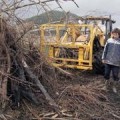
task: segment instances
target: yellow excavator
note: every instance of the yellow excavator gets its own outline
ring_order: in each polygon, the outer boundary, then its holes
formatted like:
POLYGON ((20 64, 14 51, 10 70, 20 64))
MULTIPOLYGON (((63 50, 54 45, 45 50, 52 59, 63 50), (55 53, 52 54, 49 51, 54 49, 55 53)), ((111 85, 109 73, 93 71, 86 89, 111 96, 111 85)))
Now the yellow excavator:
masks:
POLYGON ((71 68, 85 70, 92 70, 96 73, 101 73, 101 75, 104 71, 104 66, 101 61, 101 56, 106 40, 110 37, 110 33, 112 29, 112 24, 116 22, 113 20, 111 20, 111 16, 107 17, 97 17, 89 16, 81 19, 82 22, 80 23, 74 24, 76 23, 60 24, 44 24, 40 26, 40 51, 48 57, 48 61, 54 66, 59 67, 71 68))

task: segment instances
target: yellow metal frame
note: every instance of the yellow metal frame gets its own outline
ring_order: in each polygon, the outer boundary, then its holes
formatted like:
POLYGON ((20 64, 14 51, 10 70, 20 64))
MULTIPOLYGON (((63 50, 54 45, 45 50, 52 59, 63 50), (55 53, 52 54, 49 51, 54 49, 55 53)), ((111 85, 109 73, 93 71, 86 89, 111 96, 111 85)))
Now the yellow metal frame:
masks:
POLYGON ((55 66, 58 67, 58 66, 61 67, 75 68, 79 69, 90 70, 92 69, 93 57, 93 44, 95 36, 97 36, 99 35, 101 45, 104 45, 104 34, 101 29, 97 26, 90 25, 70 24, 64 25, 66 24, 45 24, 40 27, 40 51, 45 54, 46 54, 48 58, 50 63, 55 66), (87 28, 90 30, 90 37, 89 41, 85 42, 76 42, 76 28, 84 28, 82 27, 87 28), (67 58, 56 57, 56 54, 59 53, 60 49, 60 48, 72 49, 76 49, 74 50, 78 51, 78 57, 77 59, 67 58), (52 29, 50 28, 54 28, 56 32, 55 39, 55 41, 53 42, 51 41, 47 42, 45 38, 45 30, 48 29, 52 29), (60 31, 62 28, 66 28, 66 32, 61 40, 60 35, 60 31), (68 34, 72 36, 72 42, 67 42, 68 36, 67 36, 68 34), (47 54, 46 52, 47 50, 47 54))

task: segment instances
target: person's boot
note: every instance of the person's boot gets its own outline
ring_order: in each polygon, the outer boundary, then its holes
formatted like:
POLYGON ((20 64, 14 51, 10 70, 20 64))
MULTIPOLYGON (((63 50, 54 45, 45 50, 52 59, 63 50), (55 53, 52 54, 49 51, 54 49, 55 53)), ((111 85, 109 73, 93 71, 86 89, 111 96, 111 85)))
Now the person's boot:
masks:
POLYGON ((109 81, 109 80, 104 80, 104 85, 102 89, 102 90, 106 90, 105 91, 108 89, 109 81))
POLYGON ((113 81, 113 84, 112 89, 114 93, 117 93, 117 88, 116 87, 118 83, 118 81, 113 81))

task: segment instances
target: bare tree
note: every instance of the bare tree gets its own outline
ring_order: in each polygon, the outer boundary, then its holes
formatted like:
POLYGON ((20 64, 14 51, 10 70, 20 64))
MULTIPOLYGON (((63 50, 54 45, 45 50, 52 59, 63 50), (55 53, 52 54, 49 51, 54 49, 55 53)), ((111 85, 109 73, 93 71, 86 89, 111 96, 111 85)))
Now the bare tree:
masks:
MULTIPOLYGON (((20 57, 21 50, 18 46, 17 44, 20 39, 31 29, 31 26, 29 24, 29 28, 27 25, 27 30, 25 24, 23 24, 23 20, 19 18, 17 14, 16 15, 17 10, 23 9, 28 7, 35 6, 39 5, 39 6, 38 10, 42 9, 41 8, 48 13, 48 19, 50 19, 49 12, 47 12, 51 9, 50 6, 46 3, 54 1, 59 7, 60 8, 63 10, 63 9, 60 3, 60 0, 27 0, 27 2, 26 2, 23 0, 1 0, 0 3, 0 51, 1 49, 0 54, 0 94, 2 101, 3 104, 7 99, 7 82, 9 79, 13 79, 14 78, 10 78, 11 64, 14 64, 9 61, 14 61, 15 66, 19 67, 21 69, 19 64, 21 64, 23 63, 18 63, 18 61, 20 62, 20 59, 23 57, 22 56, 20 57), (18 28, 17 24, 20 26, 22 26, 22 34, 16 30, 15 32, 15 29, 10 29, 13 27, 17 29, 18 28), (16 58, 18 59, 17 61, 16 58), (11 52, 12 50, 12 54, 11 52), (16 59, 14 60, 12 59, 16 59)), ((23 76, 21 75, 20 79, 24 79, 24 75, 23 76), (23 78, 21 78, 22 76, 23 78)), ((48 97, 50 101, 51 99, 49 95, 48 95, 47 94, 47 99, 48 97)), ((32 77, 34 76, 30 77, 37 80, 36 77, 32 77)), ((18 88, 15 87, 16 92, 18 88)), ((23 74, 25 73, 21 73, 19 74, 23 74)), ((47 92, 44 90, 43 90, 43 91, 47 92)), ((20 72, 23 70, 19 71, 20 72)), ((14 79, 16 79, 15 77, 14 79)), ((42 89, 44 89, 43 87, 42 89)))

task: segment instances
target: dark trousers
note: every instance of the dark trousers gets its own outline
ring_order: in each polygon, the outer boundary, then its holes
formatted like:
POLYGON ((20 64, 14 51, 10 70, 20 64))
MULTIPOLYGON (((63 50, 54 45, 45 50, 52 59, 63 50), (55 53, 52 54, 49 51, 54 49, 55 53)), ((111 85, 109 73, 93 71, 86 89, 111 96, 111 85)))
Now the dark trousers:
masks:
POLYGON ((104 78, 107 80, 111 79, 110 78, 111 70, 112 72, 112 76, 114 81, 118 81, 119 79, 119 66, 109 65, 110 64, 105 64, 105 71, 104 78))

